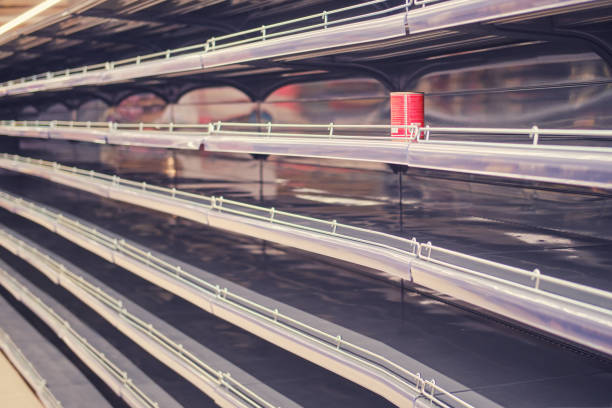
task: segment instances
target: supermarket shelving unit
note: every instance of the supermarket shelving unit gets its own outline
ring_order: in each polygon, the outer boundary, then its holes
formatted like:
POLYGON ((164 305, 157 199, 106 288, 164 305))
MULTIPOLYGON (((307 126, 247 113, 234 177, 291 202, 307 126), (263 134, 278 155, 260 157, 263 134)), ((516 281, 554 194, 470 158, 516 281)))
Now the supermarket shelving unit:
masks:
MULTIPOLYGON (((608 85, 612 63, 612 0, 462 0, 282 1, 138 1, 94 0, 72 6, 64 12, 0 38, 0 132, 7 147, 11 140, 79 141, 99 144, 251 155, 262 160, 269 155, 388 164, 401 171, 418 169, 478 179, 478 183, 527 183, 530 187, 607 198, 612 190, 612 130, 586 126, 558 127, 532 124, 512 127, 455 125, 470 120, 469 115, 409 129, 410 138, 391 138, 389 125, 350 123, 300 123, 264 121, 260 105, 250 123, 215 120, 185 123, 131 123, 66 120, 22 120, 23 108, 63 103, 74 111, 92 97, 113 106, 135 91, 152 92, 172 104, 188 91, 207 86, 233 86, 258 105, 282 85, 359 76, 375 79, 388 91, 407 90, 432 71, 463 69, 479 59, 508 61, 523 53, 526 57, 584 50, 597 57, 604 77, 584 80, 595 87, 608 85)), ((113 200, 179 216, 232 234, 241 234, 376 271, 390 281, 405 283, 418 292, 501 320, 570 347, 607 362, 612 354, 612 294, 608 290, 497 262, 463 251, 457 251, 382 231, 211 196, 193 194, 47 161, 6 154, 0 157, 0 167, 12 173, 34 176, 113 200)), ((433 369, 399 348, 247 290, 239 285, 211 283, 203 279, 204 271, 185 271, 178 261, 87 222, 12 194, 0 192, 0 207, 39 225, 213 315, 314 364, 316 370, 328 370, 376 395, 378 403, 418 407, 489 407, 517 397, 521 388, 506 388, 498 394, 486 392, 486 371, 469 385, 454 375, 452 364, 433 369)), ((54 283, 66 289, 140 347, 220 406, 297 406, 301 403, 265 385, 266 379, 257 379, 195 341, 191 352, 182 343, 194 341, 155 312, 138 308, 136 293, 121 300, 109 282, 97 281, 53 252, 7 228, 1 228, 0 245, 37 268, 54 283)), ((65 322, 71 320, 85 328, 82 316, 61 317, 62 301, 20 279, 11 267, 0 265, 2 286, 56 331, 62 340, 130 406, 154 406, 158 404, 65 322)), ((599 371, 574 375, 596 378, 577 392, 605 399, 612 396, 598 384, 610 371, 607 365, 599 371)), ((171 404, 176 402, 161 386, 151 392, 171 404)), ((532 398, 564 394, 559 386, 532 398)), ((145 384, 149 373, 132 368, 145 384)), ((543 378, 553 374, 554 366, 542 368, 543 378)), ((602 107, 605 99, 588 101, 602 107)))

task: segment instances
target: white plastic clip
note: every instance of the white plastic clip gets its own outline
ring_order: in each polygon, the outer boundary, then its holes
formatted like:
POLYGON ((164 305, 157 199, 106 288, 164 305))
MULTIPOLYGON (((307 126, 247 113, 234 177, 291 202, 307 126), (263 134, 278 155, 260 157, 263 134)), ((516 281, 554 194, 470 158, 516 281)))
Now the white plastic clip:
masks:
POLYGON ((534 125, 531 129, 529 137, 531 138, 529 139, 533 139, 533 145, 538 145, 539 137, 539 127, 534 125))
POLYGON ((531 278, 531 280, 535 280, 534 288, 537 290, 539 290, 540 280, 540 276, 541 274, 539 269, 537 268, 533 270, 533 275, 531 278))

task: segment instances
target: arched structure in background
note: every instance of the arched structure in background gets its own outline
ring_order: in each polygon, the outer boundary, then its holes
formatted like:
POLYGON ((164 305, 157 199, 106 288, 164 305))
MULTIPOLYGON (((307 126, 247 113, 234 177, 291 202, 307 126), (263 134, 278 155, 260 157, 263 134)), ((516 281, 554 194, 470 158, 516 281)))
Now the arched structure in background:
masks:
POLYGON ((376 79, 364 77, 357 77, 348 79, 330 79, 307 82, 298 82, 284 85, 271 92, 261 104, 262 114, 262 120, 267 121, 289 123, 343 123, 364 124, 385 123, 388 119, 388 89, 376 79))
POLYGON ((101 99, 90 99, 79 106, 76 111, 76 121, 82 121, 101 122, 109 120, 109 116, 111 112, 111 108, 107 102, 101 99))
POLYGON ((166 103, 171 103, 171 98, 167 94, 165 87, 165 83, 161 82, 156 86, 143 86, 133 85, 125 88, 117 87, 113 88, 111 95, 112 101, 112 106, 117 106, 127 99, 135 95, 144 94, 151 94, 155 96, 166 103))
MULTIPOLYGON (((169 78, 158 83, 145 86, 132 85, 128 88, 113 88, 99 94, 94 90, 85 90, 70 97, 61 92, 27 105, 8 106, 6 117, 19 119, 142 122, 204 123, 217 121, 256 122, 386 124, 389 116, 388 98, 389 88, 375 76, 365 75, 338 78, 330 72, 313 73, 307 75, 266 78, 252 84, 236 77, 216 84, 201 81, 169 78)), ((426 92, 426 121, 433 125, 462 126, 490 126, 574 128, 585 127, 606 128, 612 126, 612 116, 605 109, 612 101, 612 84, 609 79, 609 68, 595 52, 541 50, 535 45, 519 57, 495 59, 496 64, 488 64, 490 51, 477 55, 469 55, 451 65, 439 61, 412 71, 399 64, 396 70, 401 76, 402 90, 426 92), (562 103, 549 104, 552 99, 562 103)))
POLYGON ((18 109, 16 119, 19 120, 34 120, 38 119, 39 112, 37 108, 35 106, 31 105, 27 105, 18 109))
POLYGON ((256 121, 257 117, 257 103, 252 101, 250 97, 246 93, 239 89, 231 86, 209 86, 190 89, 179 95, 177 102, 172 105, 172 112, 173 122, 178 123, 207 123, 215 121, 236 121, 240 122, 247 121, 256 121))
POLYGON ((64 121, 69 121, 75 119, 73 115, 73 110, 65 104, 61 102, 56 102, 51 104, 44 107, 39 107, 39 113, 37 118, 38 120, 49 121, 55 120, 64 121))
POLYGON ((141 122, 150 123, 171 122, 171 110, 166 102, 157 92, 134 92, 126 94, 116 105, 109 110, 108 121, 125 122, 141 122))
POLYGON ((137 86, 103 93, 87 92, 80 93, 69 100, 63 100, 60 93, 49 99, 40 101, 40 105, 21 115, 24 119, 135 122, 207 123, 217 121, 253 122, 320 123, 334 122, 341 123, 384 123, 388 115, 388 89, 383 83, 372 77, 359 77, 339 79, 325 75, 310 75, 306 77, 289 77, 279 80, 250 84, 234 81, 218 84, 198 82, 172 81, 163 82, 155 86, 141 87, 137 86))
POLYGON ((172 87, 173 89, 169 96, 170 103, 178 103, 183 97, 185 95, 195 90, 207 88, 233 88, 246 95, 250 101, 257 101, 259 98, 259 91, 260 86, 256 86, 251 82, 246 82, 230 78, 216 78, 213 80, 202 79, 184 80, 180 78, 173 79, 177 81, 172 87))

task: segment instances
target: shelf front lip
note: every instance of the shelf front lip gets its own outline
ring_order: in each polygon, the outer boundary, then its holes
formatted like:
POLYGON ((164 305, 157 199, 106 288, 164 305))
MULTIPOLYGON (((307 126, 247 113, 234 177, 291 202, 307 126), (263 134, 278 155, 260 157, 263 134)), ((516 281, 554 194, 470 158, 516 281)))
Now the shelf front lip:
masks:
POLYGON ((51 139, 66 140, 79 141, 103 144, 107 142, 107 131, 100 129, 74 128, 62 129, 50 128, 47 132, 47 138, 51 139))
POLYGON ((89 85, 102 85, 145 77, 182 73, 191 73, 217 67, 255 60, 287 56, 319 50, 327 50, 403 37, 407 35, 435 31, 480 22, 498 21, 512 18, 516 19, 558 14, 572 8, 585 8, 600 7, 612 2, 591 0, 534 0, 520 0, 509 3, 505 0, 458 0, 446 2, 383 17, 296 34, 215 50, 184 55, 123 66, 111 70, 104 69, 73 74, 56 78, 48 78, 26 82, 18 82, 0 88, 0 96, 19 94, 89 85))
POLYGON ((166 148, 189 150, 198 150, 203 143, 205 137, 201 135, 188 135, 179 133, 147 131, 137 131, 114 130, 110 132, 106 131, 106 139, 108 144, 121 145, 127 145, 151 147, 166 148))
POLYGON ((0 125, 0 132, 2 135, 18 137, 39 138, 45 138, 45 139, 49 137, 49 132, 48 128, 39 127, 35 126, 12 126, 0 125))
MULTIPOLYGON (((399 253, 394 253, 379 247, 337 238, 303 230, 298 230, 271 223, 254 220, 235 215, 220 213, 187 204, 176 205, 172 198, 143 196, 136 190, 119 187, 99 188, 92 182, 90 187, 83 182, 54 178, 52 181, 77 188, 81 185, 90 192, 118 201, 129 203, 167 213, 174 214, 211 227, 262 239, 349 262, 382 271, 394 277, 410 280, 409 265, 413 258, 399 253)), ((37 176, 47 178, 44 174, 37 176)))
POLYGON ((612 153, 611 149, 583 148, 577 146, 575 150, 564 146, 528 145, 488 144, 484 146, 465 145, 442 142, 433 143, 412 143, 408 149, 406 160, 407 165, 420 168, 507 178, 521 180, 612 190, 612 153))
MULTIPOLYGON (((14 163, 6 159, 0 159, 0 166, 9 170, 30 174, 116 200, 171 214, 178 215, 209 226, 266 240, 331 257, 378 270, 395 278, 403 279, 426 287, 431 284, 427 274, 412 275, 416 259, 422 270, 434 274, 440 270, 440 266, 397 251, 387 249, 336 237, 230 214, 220 213, 214 210, 181 203, 168 198, 130 188, 112 186, 110 182, 88 182, 87 177, 50 171, 34 164, 14 163)), ((463 290, 452 290, 457 300, 497 313, 496 304, 506 304, 509 297, 525 305, 525 316, 511 308, 503 309, 505 317, 582 345, 608 355, 612 355, 612 318, 602 322, 598 312, 550 296, 545 293, 535 292, 528 287, 518 287, 511 281, 505 283, 469 274, 453 269, 453 273, 465 275, 463 290), (597 333, 587 332, 577 333, 574 327, 583 327, 580 316, 585 321, 599 322, 597 333), (547 326, 542 328, 537 322, 543 321, 539 310, 543 304, 552 305, 547 326), (573 327, 566 327, 568 322, 573 322, 573 327), (582 309, 576 314, 576 308, 582 309)), ((443 286, 433 286, 435 291, 443 286)))
POLYGON ((204 69, 269 58, 286 56, 320 50, 324 50, 385 40, 393 38, 406 36, 405 12, 380 18, 323 29, 271 39, 209 52, 202 55, 204 69))
POLYGON ((170 58, 129 65, 110 70, 100 70, 83 73, 75 73, 68 76, 63 76, 55 78, 43 79, 10 85, 3 89, 5 95, 12 95, 67 88, 90 85, 101 85, 110 84, 127 80, 167 74, 182 73, 186 74, 202 70, 202 57, 200 53, 177 56, 170 58))
POLYGON ((0 96, 7 96, 28 93, 66 88, 70 88, 79 86, 94 85, 100 85, 102 77, 100 71, 94 71, 92 72, 73 74, 67 77, 64 76, 55 78, 42 79, 33 81, 29 81, 21 83, 17 83, 0 88, 0 96))
POLYGON ((103 83, 110 83, 139 78, 153 76, 168 74, 183 73, 188 74, 203 69, 202 53, 195 53, 191 54, 187 54, 160 60, 156 60, 137 64, 133 64, 107 71, 103 71, 100 80, 103 83))
POLYGON ((558 147, 542 145, 515 145, 503 143, 467 144, 448 142, 425 142, 409 143, 403 140, 360 141, 336 140, 321 138, 279 138, 216 136, 205 137, 204 146, 205 151, 220 152, 251 153, 364 161, 397 164, 417 168, 481 175, 593 188, 612 189, 612 150, 600 151, 596 148, 587 148, 577 147, 575 151, 568 147, 558 147))
POLYGON ((502 316, 532 327, 536 329, 587 347, 612 357, 612 318, 608 315, 594 311, 588 311, 557 299, 539 297, 533 292, 468 275, 444 266, 434 265, 419 259, 411 263, 411 273, 415 282, 423 286, 502 316))
POLYGON ((586 8, 601 7, 611 3, 609 0, 604 1, 598 0, 515 0, 511 1, 503 0, 457 0, 412 10, 406 14, 408 30, 409 34, 415 34, 475 23, 482 23, 507 20, 520 20, 521 17, 528 18, 559 14, 577 7, 586 8))
POLYGON ((409 143, 404 140, 388 138, 361 140, 316 138, 247 137, 226 135, 188 134, 179 132, 114 130, 102 128, 70 127, 51 127, 45 128, 31 127, 0 126, 0 132, 8 136, 72 140, 120 145, 196 150, 203 146, 204 150, 213 152, 248 153, 349 160, 396 164, 424 169, 471 174, 501 178, 612 190, 612 149, 576 146, 574 150, 569 146, 557 146, 499 143, 471 143, 436 141, 409 143))

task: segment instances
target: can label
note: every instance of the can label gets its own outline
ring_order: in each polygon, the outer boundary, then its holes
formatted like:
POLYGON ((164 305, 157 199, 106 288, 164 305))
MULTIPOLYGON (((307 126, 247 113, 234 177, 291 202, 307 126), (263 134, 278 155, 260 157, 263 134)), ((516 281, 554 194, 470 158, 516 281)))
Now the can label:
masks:
POLYGON ((424 127, 424 94, 419 92, 390 92, 391 130, 391 137, 415 138, 414 141, 418 141, 416 137, 408 126, 411 125, 416 125, 420 128, 424 127))

